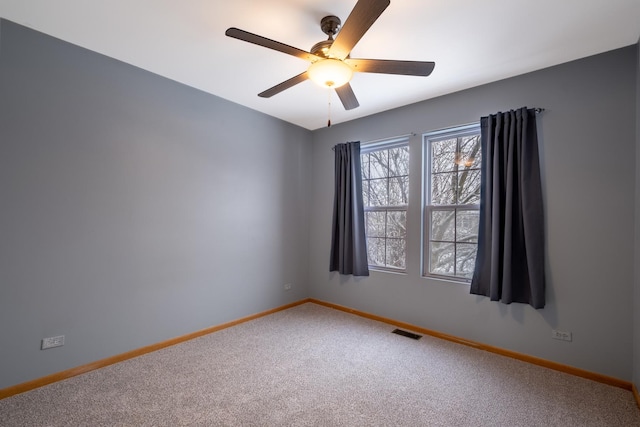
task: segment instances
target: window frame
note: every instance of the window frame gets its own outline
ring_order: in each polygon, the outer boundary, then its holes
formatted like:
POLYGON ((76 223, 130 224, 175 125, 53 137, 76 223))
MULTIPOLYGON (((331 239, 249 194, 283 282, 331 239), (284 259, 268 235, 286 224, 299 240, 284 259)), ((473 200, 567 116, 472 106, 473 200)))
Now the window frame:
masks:
MULTIPOLYGON (((368 241, 369 237, 366 233, 366 228, 367 221, 366 216, 367 212, 405 212, 405 228, 406 232, 408 222, 407 218, 409 209, 409 196, 407 193, 407 204, 399 205, 373 206, 368 206, 363 199, 363 204, 365 216, 365 237, 367 240, 367 257, 369 270, 373 270, 394 273, 406 274, 407 270, 408 249, 407 246, 407 231, 403 238, 397 238, 404 240, 404 268, 398 268, 385 265, 371 264, 369 258, 369 249, 368 241)), ((361 145, 361 160, 363 154, 367 154, 377 151, 389 150, 394 148, 407 147, 409 154, 409 160, 407 166, 407 182, 410 190, 410 166, 411 160, 410 135, 407 135, 398 137, 363 143, 361 145)), ((364 193, 364 182, 372 179, 365 179, 363 175, 362 179, 363 187, 363 195, 364 193)), ((389 238, 386 233, 386 224, 385 227, 385 243, 389 238)))
MULTIPOLYGON (((458 211, 480 210, 480 201, 476 204, 461 204, 435 205, 431 204, 432 182, 432 142, 474 135, 480 135, 480 122, 468 124, 424 133, 422 143, 423 156, 422 161, 422 222, 421 267, 422 277, 442 280, 470 285, 472 279, 455 275, 456 263, 454 261, 454 274, 449 274, 430 273, 431 263, 431 249, 432 211, 454 211, 454 218, 457 217, 458 211)), ((454 239, 454 258, 459 243, 454 239)), ((454 219, 454 237, 457 230, 457 223, 454 219)), ((478 169, 482 168, 478 164, 478 169)), ((476 239, 476 248, 478 243, 476 239)))

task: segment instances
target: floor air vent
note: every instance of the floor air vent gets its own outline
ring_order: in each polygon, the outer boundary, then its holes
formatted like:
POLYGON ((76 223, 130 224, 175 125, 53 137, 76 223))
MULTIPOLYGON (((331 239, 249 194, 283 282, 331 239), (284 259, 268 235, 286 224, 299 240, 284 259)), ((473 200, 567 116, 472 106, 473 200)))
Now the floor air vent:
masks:
POLYGON ((392 331, 392 333, 407 337, 412 339, 417 340, 421 338, 422 336, 417 334, 406 331, 400 329, 396 329, 392 331))

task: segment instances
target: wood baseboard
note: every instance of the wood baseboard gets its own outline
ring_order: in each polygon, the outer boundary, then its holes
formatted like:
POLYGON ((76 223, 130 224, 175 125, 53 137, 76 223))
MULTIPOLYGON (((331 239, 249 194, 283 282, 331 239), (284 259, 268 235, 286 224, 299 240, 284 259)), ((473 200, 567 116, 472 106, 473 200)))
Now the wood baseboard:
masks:
POLYGON ((25 392, 56 382, 123 361, 155 351, 199 337, 277 312, 285 310, 311 301, 308 299, 304 299, 299 301, 245 317, 222 324, 207 328, 161 342, 116 355, 87 364, 49 375, 2 389, 0 389, 0 400, 17 394, 25 392))
POLYGON ((632 384, 632 391, 637 404, 640 409, 640 394, 635 384, 632 384))
MULTIPOLYGON (((382 322, 401 328, 472 347, 519 360, 576 376, 621 388, 631 391, 633 387, 631 382, 581 369, 540 358, 468 340, 420 327, 407 323, 364 312, 335 304, 310 298, 310 302, 327 307, 353 314, 366 318, 382 322)), ((640 407, 640 398, 636 389, 635 395, 640 407)))
POLYGON ((363 317, 438 338, 469 346, 573 375, 632 391, 640 408, 640 395, 635 385, 630 382, 539 358, 464 339, 424 328, 418 326, 339 305, 311 298, 307 298, 296 302, 262 312, 222 324, 207 328, 161 342, 93 362, 3 389, 0 389, 0 400, 21 393, 88 372, 155 351, 246 322, 309 302, 363 317))

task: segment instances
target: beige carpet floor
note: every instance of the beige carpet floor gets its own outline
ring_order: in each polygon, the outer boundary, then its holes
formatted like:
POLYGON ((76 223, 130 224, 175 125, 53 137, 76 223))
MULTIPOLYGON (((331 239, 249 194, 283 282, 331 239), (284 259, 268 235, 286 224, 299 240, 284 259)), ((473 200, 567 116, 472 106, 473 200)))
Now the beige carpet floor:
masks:
POLYGON ((417 341, 391 333, 393 326, 308 303, 190 341, 0 401, 0 425, 4 427, 23 426, 527 426, 640 426, 640 412, 630 392, 472 348, 426 336, 417 341))

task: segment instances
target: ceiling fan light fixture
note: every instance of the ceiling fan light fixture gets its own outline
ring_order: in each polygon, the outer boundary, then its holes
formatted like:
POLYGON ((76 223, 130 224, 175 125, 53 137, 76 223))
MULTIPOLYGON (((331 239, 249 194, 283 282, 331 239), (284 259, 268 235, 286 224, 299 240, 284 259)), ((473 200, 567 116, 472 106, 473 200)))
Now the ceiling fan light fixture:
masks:
POLYGON ((317 61, 311 64, 307 71, 309 78, 318 85, 325 88, 337 88, 342 86, 350 81, 354 72, 349 65, 337 59, 332 59, 330 58, 317 61))

